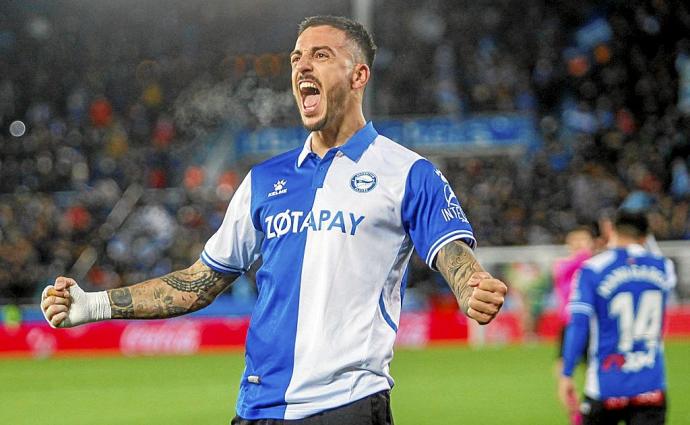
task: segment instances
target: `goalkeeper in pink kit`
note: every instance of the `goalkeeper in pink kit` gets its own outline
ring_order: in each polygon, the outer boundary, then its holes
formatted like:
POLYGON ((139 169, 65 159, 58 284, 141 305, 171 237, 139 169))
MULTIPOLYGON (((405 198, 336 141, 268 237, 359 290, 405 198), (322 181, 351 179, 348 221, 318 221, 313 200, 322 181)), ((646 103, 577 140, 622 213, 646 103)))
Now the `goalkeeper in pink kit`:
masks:
MULTIPOLYGON (((559 317, 560 326, 558 360, 557 363, 557 370, 560 370, 562 366, 564 334, 565 327, 568 322, 569 316, 566 308, 571 294, 573 278, 577 270, 579 270, 583 263, 592 256, 595 244, 594 237, 592 229, 587 226, 580 226, 568 233, 566 237, 566 243, 569 253, 568 257, 556 260, 553 266, 553 279, 559 317)), ((581 424, 581 418, 578 412, 572 415, 570 419, 572 424, 581 424)))

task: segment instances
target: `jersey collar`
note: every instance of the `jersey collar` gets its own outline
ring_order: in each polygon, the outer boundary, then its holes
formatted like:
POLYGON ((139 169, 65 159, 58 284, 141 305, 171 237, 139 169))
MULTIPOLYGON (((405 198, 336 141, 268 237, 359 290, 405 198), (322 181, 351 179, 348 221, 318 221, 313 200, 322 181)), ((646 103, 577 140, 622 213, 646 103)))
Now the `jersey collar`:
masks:
POLYGON ((626 251, 631 255, 637 256, 645 254, 647 251, 644 246, 634 243, 632 244, 631 244, 626 247, 626 251))
MULTIPOLYGON (((362 154, 375 139, 378 135, 378 133, 370 120, 363 128, 359 130, 343 145, 334 149, 341 151, 353 161, 358 161, 362 154)), ((311 146, 311 133, 307 138, 307 139, 297 161, 297 166, 301 167, 308 154, 312 153, 311 146)))

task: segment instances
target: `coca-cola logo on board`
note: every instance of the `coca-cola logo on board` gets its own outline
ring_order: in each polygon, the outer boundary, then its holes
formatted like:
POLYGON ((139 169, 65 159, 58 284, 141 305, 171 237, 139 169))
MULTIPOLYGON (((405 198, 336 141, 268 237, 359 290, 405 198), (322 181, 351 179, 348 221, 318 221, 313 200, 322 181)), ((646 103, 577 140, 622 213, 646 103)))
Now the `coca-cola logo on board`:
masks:
POLYGON ((192 354, 198 351, 201 341, 201 328, 193 321, 179 320, 160 323, 131 323, 126 326, 120 338, 120 349, 123 354, 128 355, 179 354, 192 354))

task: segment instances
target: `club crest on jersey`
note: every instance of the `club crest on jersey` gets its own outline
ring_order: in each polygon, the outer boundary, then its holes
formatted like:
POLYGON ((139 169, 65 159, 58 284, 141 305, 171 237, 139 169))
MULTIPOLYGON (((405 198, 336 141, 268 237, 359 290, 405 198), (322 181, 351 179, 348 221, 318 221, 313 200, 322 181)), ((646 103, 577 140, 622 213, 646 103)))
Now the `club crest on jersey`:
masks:
POLYGON ((269 193, 268 192, 268 197, 271 197, 284 194, 285 193, 287 193, 288 189, 284 186, 286 186, 286 181, 285 179, 281 179, 274 183, 273 185, 275 190, 269 193))
POLYGON ((448 207, 441 209, 441 213, 444 220, 448 222, 453 219, 457 219, 463 222, 469 223, 466 216, 460 205, 459 201, 453 191, 448 181, 438 169, 434 171, 444 184, 444 198, 448 207))
POLYGON ((364 172, 359 172, 353 175, 350 181, 350 185, 353 190, 359 193, 364 193, 369 192, 375 188, 377 184, 377 178, 375 174, 371 172, 367 171, 362 171, 364 172))

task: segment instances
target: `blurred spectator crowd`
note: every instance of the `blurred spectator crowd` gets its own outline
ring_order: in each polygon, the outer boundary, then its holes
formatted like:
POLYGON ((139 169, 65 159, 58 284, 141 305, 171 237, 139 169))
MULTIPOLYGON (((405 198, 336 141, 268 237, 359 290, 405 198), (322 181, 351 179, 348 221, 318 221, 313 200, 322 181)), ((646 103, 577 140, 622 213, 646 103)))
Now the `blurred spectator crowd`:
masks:
MULTIPOLYGON (((215 1, 200 9, 185 1, 166 8, 156 2, 92 6, 68 2, 13 2, 0 15, 0 302, 30 299, 52 276, 73 271, 87 248, 98 258, 84 273, 86 287, 111 288, 190 265, 219 223, 235 186, 249 164, 235 162, 227 135, 236 129, 299 124, 289 87, 288 52, 255 55, 229 47, 221 11, 228 3, 215 1), (124 192, 130 187, 144 188, 133 207, 113 218, 124 192), (12 124, 21 119, 27 133, 12 124)), ((379 48, 372 86, 372 116, 440 115, 458 118, 477 113, 519 113, 532 115, 544 141, 541 150, 523 153, 485 152, 480 155, 438 158, 461 200, 483 246, 550 243, 561 243, 564 233, 579 223, 591 223, 620 206, 648 211, 658 239, 690 239, 690 8, 682 1, 601 2, 473 1, 430 1, 411 8, 404 0, 375 1, 373 29, 379 48)))
POLYGON ((689 239, 690 159, 690 8, 682 1, 524 2, 505 1, 431 2, 417 8, 405 8, 405 1, 392 2, 401 13, 377 13, 377 28, 393 27, 401 21, 407 24, 395 31, 377 33, 381 49, 379 74, 375 74, 376 108, 386 114, 437 114, 461 117, 476 112, 519 112, 533 115, 543 137, 543 149, 526 155, 508 156, 502 153, 464 158, 448 158, 441 165, 450 177, 483 245, 562 243, 563 233, 579 224, 592 224, 621 206, 649 212, 655 234, 661 239, 689 239))

